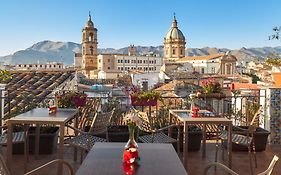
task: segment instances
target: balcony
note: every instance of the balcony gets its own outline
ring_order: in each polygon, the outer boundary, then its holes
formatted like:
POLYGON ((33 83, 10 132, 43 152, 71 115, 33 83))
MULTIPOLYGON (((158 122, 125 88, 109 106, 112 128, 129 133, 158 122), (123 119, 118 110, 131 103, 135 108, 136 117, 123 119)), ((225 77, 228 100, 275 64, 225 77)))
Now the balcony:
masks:
MULTIPOLYGON (((234 125, 248 125, 251 117, 250 108, 254 101, 266 107, 265 114, 268 115, 261 118, 261 127, 274 130, 269 121, 272 108, 268 94, 260 95, 260 91, 259 93, 245 94, 233 96, 228 96, 218 99, 205 99, 207 98, 198 99, 194 102, 202 109, 206 109, 211 111, 216 115, 220 115, 228 118, 232 120, 234 125)), ((43 92, 21 91, 17 94, 15 89, 12 94, 10 91, 4 98, 5 100, 4 109, 5 113, 4 120, 35 107, 46 107, 48 100, 53 98, 51 90, 49 93, 43 92), (41 97, 41 94, 48 94, 41 97)), ((190 104, 186 99, 186 97, 182 98, 173 96, 162 96, 163 101, 158 101, 157 106, 138 106, 137 109, 148 112, 153 125, 160 127, 168 125, 168 112, 169 109, 190 109, 190 104)), ((215 144, 213 140, 207 140, 206 157, 202 159, 202 149, 199 151, 189 153, 187 159, 188 174, 202 174, 204 169, 207 165, 215 160, 215 144)), ((126 125, 121 116, 127 110, 129 101, 128 96, 122 96, 108 97, 100 97, 100 110, 107 110, 113 107, 117 107, 118 113, 114 116, 111 125, 126 125)), ((278 141, 274 135, 271 135, 266 150, 261 152, 257 152, 258 168, 255 169, 255 174, 263 171, 266 169, 274 155, 281 157, 280 140, 278 144, 278 141)), ((233 151, 232 160, 233 164, 232 169, 240 174, 250 174, 249 160, 247 152, 233 151)), ((50 160, 55 159, 56 155, 55 153, 50 155, 40 155, 38 159, 31 155, 28 167, 28 171, 50 160)), ((18 175, 23 174, 24 167, 23 169, 24 156, 20 155, 13 156, 12 174, 18 175)), ((77 170, 80 165, 79 161, 73 161, 73 149, 67 145, 65 145, 64 156, 65 159, 70 162, 74 169, 77 170)), ((52 174, 56 173, 56 168, 49 168, 42 171, 42 174, 52 174)), ((228 174, 219 169, 218 168, 215 172, 213 168, 208 173, 219 174, 228 174)), ((281 169, 281 163, 278 162, 272 174, 278 174, 278 170, 281 169)), ((223 161, 219 153, 219 162, 226 164, 225 159, 223 161)), ((69 133, 66 129, 65 133, 67 133, 66 137, 75 133, 69 133)), ((3 148, 3 155, 6 156, 5 146, 3 148)), ((87 115, 86 112, 81 115, 87 115)), ((180 153, 180 157, 182 157, 182 153, 180 153)), ((67 174, 65 170, 63 174, 67 174)))

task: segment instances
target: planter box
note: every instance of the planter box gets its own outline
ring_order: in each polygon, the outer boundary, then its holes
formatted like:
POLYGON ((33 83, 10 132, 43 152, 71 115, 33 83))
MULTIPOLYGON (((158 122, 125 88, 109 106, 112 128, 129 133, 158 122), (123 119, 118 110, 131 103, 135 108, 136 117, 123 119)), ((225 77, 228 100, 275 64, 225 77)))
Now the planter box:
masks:
POLYGON ((156 97, 155 99, 140 99, 136 96, 131 96, 131 100, 132 106, 155 106, 157 105, 157 101, 156 97))
MULTIPOLYGON (((112 142, 127 142, 129 139, 129 133, 128 126, 124 125, 113 125, 115 126, 110 126, 108 129, 109 137, 109 141, 112 142)), ((137 142, 137 137, 135 133, 135 139, 137 142)), ((136 134, 136 131, 135 132, 136 134)))
MULTIPOLYGON (((40 133, 39 144, 39 154, 53 154, 57 149, 57 144, 59 128, 57 127, 51 127, 50 129, 50 133, 40 133)), ((29 130, 29 152, 30 154, 34 154, 35 152, 35 127, 30 127, 29 130)), ((13 154, 23 154, 24 152, 24 143, 14 143, 13 146, 13 154)))
MULTIPOLYGON (((253 136, 254 137, 254 141, 255 147, 257 152, 265 151, 268 139, 270 132, 264 129, 259 127, 256 131, 253 136)), ((248 151, 248 150, 247 146, 241 145, 234 143, 232 143, 232 150, 235 151, 248 151)), ((247 135, 246 134, 242 132, 238 132, 234 130, 233 133, 238 133, 243 135, 247 135)), ((247 126, 239 126, 239 127, 247 129, 249 127, 247 126)), ((224 147, 228 146, 227 145, 226 141, 224 144, 224 147)))
MULTIPOLYGON (((188 143, 188 151, 199 151, 201 146, 201 142, 203 135, 203 131, 198 128, 194 130, 189 130, 188 135, 189 142, 188 143)), ((180 150, 182 153, 183 149, 183 126, 181 126, 180 129, 180 139, 179 137, 180 150)), ((172 137, 176 139, 177 137, 177 130, 175 127, 172 131, 172 137)), ((173 145, 176 151, 177 147, 177 143, 174 143, 173 145)))
POLYGON ((202 93, 204 94, 200 94, 199 93, 198 98, 204 98, 202 99, 206 98, 210 98, 221 99, 226 97, 226 95, 222 93, 204 93, 206 94, 202 93))
MULTIPOLYGON (((109 142, 127 142, 129 139, 129 133, 128 126, 126 125, 113 125, 109 127, 108 128, 109 142)), ((106 138, 106 134, 104 133, 102 134, 96 134, 95 136, 101 137, 102 138, 106 138)), ((137 130, 135 130, 135 139, 137 142, 137 130)), ((85 129, 87 131, 89 130, 89 126, 86 126, 85 129)))

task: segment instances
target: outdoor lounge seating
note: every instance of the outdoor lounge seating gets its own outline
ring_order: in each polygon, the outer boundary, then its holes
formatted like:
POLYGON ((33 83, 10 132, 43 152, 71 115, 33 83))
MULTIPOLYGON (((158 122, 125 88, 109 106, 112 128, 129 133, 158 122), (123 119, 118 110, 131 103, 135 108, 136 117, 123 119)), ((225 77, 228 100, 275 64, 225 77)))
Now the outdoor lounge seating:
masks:
MULTIPOLYGON (((23 127, 24 131, 21 131, 13 132, 12 139, 12 143, 24 143, 24 153, 25 157, 24 168, 26 172, 28 157, 29 154, 28 151, 29 146, 28 141, 29 143, 28 134, 28 126, 25 126, 23 127)), ((0 136, 0 145, 3 146, 3 145, 6 146, 7 144, 8 136, 7 131, 8 130, 4 130, 0 136)), ((4 128, 6 129, 6 126, 1 126, 0 128, 4 128)), ((1 169, 0 171, 1 172, 1 169)), ((2 175, 1 173, 0 174, 2 175)))
MULTIPOLYGON (((236 144, 247 146, 248 150, 249 159, 251 171, 251 174, 253 174, 252 156, 254 156, 255 166, 257 169, 257 163, 256 152, 255 148, 254 139, 253 135, 259 125, 259 118, 263 111, 264 110, 260 107, 253 117, 251 122, 248 128, 247 129, 239 127, 236 126, 235 129, 241 131, 232 135, 232 142, 236 144)), ((224 141, 227 141, 227 131, 223 130, 221 133, 221 135, 219 136, 222 141, 222 145, 224 141)), ((217 161, 217 149, 216 152, 216 160, 214 161, 217 161)))
POLYGON ((85 105, 80 107, 79 108, 79 123, 78 128, 81 130, 85 130, 85 127, 89 125, 90 125, 91 120, 90 122, 89 118, 91 118, 97 113, 100 106, 100 98, 88 98, 85 105))
POLYGON ((89 151, 95 143, 96 142, 104 142, 108 141, 108 133, 107 128, 109 124, 112 117, 112 115, 114 111, 114 108, 111 112, 103 113, 96 113, 94 117, 92 119, 89 131, 85 131, 79 130, 79 129, 69 125, 66 126, 79 133, 78 134, 78 135, 72 138, 65 140, 65 143, 69 144, 69 145, 77 147, 83 150, 89 151), (93 135, 100 134, 101 134, 104 133, 106 134, 106 139, 99 137, 93 135))
MULTIPOLYGON (((208 170, 212 167, 214 166, 215 167, 219 167, 223 169, 228 173, 232 175, 239 175, 239 174, 235 172, 226 166, 220 163, 216 162, 210 164, 205 168, 204 173, 204 175, 207 175, 208 170)), ((271 174, 276 163, 279 159, 279 157, 275 155, 272 160, 270 164, 266 170, 265 171, 258 174, 256 175, 269 175, 271 174)))
POLYGON ((177 150, 181 150, 179 148, 179 139, 180 131, 178 127, 178 131, 177 139, 175 139, 165 134, 163 131, 173 127, 177 127, 179 126, 175 124, 174 124, 158 129, 153 128, 151 124, 148 116, 147 113, 143 112, 138 112, 140 113, 140 117, 142 121, 142 123, 140 127, 139 125, 139 129, 150 134, 139 136, 138 138, 141 142, 146 143, 177 143, 177 150))

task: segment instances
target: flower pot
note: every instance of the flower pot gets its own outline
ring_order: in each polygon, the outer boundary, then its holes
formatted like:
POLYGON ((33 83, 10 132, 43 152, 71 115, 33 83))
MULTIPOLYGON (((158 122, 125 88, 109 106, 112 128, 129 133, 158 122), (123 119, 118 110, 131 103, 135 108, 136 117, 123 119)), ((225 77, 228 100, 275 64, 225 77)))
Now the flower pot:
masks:
MULTIPOLYGON (((58 137, 59 128, 57 127, 49 127, 49 129, 47 130, 51 131, 47 133, 40 131, 39 146, 39 154, 52 154, 56 151, 57 147, 57 143, 58 137)), ((28 137, 29 135, 29 152, 30 154, 34 154, 35 152, 35 127, 30 127, 28 137)), ((23 154, 24 152, 24 143, 13 143, 13 154, 23 154)))
MULTIPOLYGON (((264 129, 259 127, 254 133, 253 135, 254 139, 255 148, 256 152, 258 152, 265 151, 268 139, 270 132, 264 129)), ((248 150, 247 146, 234 143, 232 143, 232 150, 235 151, 248 151, 248 150)), ((238 133, 242 135, 246 135, 246 134, 242 132, 237 132, 234 128, 233 133, 238 133)), ((247 129, 249 127, 247 126, 239 126, 239 127, 247 129)), ((224 143, 224 147, 227 147, 227 143, 225 141, 224 143)))
POLYGON ((110 126, 108 129, 109 137, 109 141, 112 142, 127 142, 129 138, 129 133, 128 126, 124 125, 113 125, 115 126, 110 126))
MULTIPOLYGON (((189 128, 188 135, 188 140, 189 138, 188 147, 188 151, 199 151, 201 146, 201 142, 203 135, 203 133, 201 129, 196 126, 195 126, 190 130, 189 128)), ((180 129, 180 139, 179 137, 180 150, 182 153, 183 149, 183 126, 181 126, 180 129)), ((177 129, 175 128, 173 128, 172 133, 172 137, 176 139, 177 137, 177 129)), ((177 143, 173 143, 175 150, 177 149, 177 143)))
MULTIPOLYGON (((113 126, 109 126, 108 129, 109 142, 127 142, 129 138, 129 133, 128 126, 126 125, 111 125, 113 126)), ((105 133, 101 134, 95 135, 99 137, 106 138, 106 134, 105 133)), ((88 126, 86 126, 85 129, 85 131, 88 131, 90 127, 88 126)), ((137 132, 135 132, 135 138, 137 138, 137 132)))

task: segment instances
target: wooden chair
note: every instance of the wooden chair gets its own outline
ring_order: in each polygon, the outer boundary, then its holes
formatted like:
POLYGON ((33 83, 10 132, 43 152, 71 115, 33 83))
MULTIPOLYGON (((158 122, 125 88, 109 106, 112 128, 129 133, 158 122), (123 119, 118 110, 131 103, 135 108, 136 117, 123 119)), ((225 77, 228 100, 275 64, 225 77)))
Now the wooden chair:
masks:
MULTIPOLYGON (((216 162, 209 164, 204 170, 204 175, 207 175, 208 170, 212 167, 219 167, 226 171, 228 173, 232 175, 239 175, 239 174, 235 172, 226 166, 220 163, 216 162)), ((270 175, 272 172, 276 163, 279 159, 279 157, 275 155, 272 160, 270 164, 266 170, 265 171, 258 174, 256 175, 270 175)))
POLYGON ((93 116, 97 113, 100 106, 100 98, 88 98, 86 102, 85 106, 79 107, 79 121, 78 128, 81 130, 85 130, 85 126, 87 126, 88 125, 90 121, 89 118, 93 118, 93 116))
MULTIPOLYGON (((254 137, 253 138, 254 133, 259 126, 259 119, 263 112, 263 108, 261 107, 260 107, 253 117, 251 122, 247 129, 235 126, 234 129, 237 130, 236 133, 232 134, 232 143, 239 144, 237 145, 247 146, 248 150, 248 153, 250 161, 251 174, 253 175, 253 169, 252 160, 252 156, 254 156, 255 166, 257 169, 257 163, 256 152, 255 148, 254 137)), ((225 141, 227 141, 227 131, 223 130, 219 136, 222 141, 222 143, 225 141)), ((216 160, 214 161, 217 161, 217 156, 216 154, 216 160)), ((217 155, 217 151, 216 149, 216 153, 217 155)))
POLYGON ((77 132, 78 132, 78 135, 72 138, 68 139, 65 140, 65 143, 69 144, 69 145, 77 147, 83 150, 90 151, 90 150, 95 143, 96 142, 104 142, 108 141, 108 131, 107 129, 113 114, 114 110, 110 111, 112 112, 102 113, 96 113, 93 119, 92 119, 89 131, 85 131, 79 130, 79 129, 69 125, 65 125, 68 127, 72 129, 77 132), (106 139, 99 137, 93 135, 101 134, 104 133, 106 134, 106 139))
POLYGON ((178 153, 180 149, 179 146, 179 141, 180 131, 177 124, 173 124, 159 129, 154 128, 151 124, 148 116, 146 112, 139 112, 140 115, 138 116, 141 118, 142 122, 141 126, 137 127, 141 130, 150 134, 145 135, 141 136, 138 136, 138 138, 141 142, 146 143, 177 143, 177 149, 178 153), (173 127, 177 127, 178 131, 177 139, 175 139, 165 134, 163 131, 173 127))
MULTIPOLYGON (((25 125, 23 128, 24 131, 21 131, 13 132, 12 141, 13 144, 18 143, 24 143, 24 155, 25 159, 24 164, 24 169, 25 173, 27 169, 27 164, 29 157, 29 144, 28 131, 29 127, 25 125)), ((2 146, 6 146, 7 144, 8 135, 7 132, 7 126, 1 126, 0 129, 6 129, 2 131, 2 135, 0 135, 0 145, 2 146)))
MULTIPOLYGON (((24 174, 25 175, 31 175, 36 173, 37 174, 41 169, 45 168, 50 165, 56 163, 60 163, 64 164, 68 168, 69 172, 70 175, 74 175, 74 171, 71 165, 66 161, 62 159, 57 159, 53 160, 43 165, 42 165, 39 167, 24 174)), ((6 165, 6 164, 4 159, 1 154, 0 157, 0 174, 3 175, 11 175, 11 174, 7 166, 6 165)))

